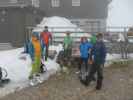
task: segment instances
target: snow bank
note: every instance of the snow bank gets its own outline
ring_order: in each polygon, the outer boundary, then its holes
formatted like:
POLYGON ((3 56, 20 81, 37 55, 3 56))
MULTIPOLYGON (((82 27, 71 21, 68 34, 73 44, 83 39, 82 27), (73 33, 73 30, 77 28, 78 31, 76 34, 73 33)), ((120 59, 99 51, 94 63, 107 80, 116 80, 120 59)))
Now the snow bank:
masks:
POLYGON ((26 61, 24 61, 20 59, 19 58, 20 53, 23 51, 23 48, 18 49, 9 51, 6 51, 0 52, 0 66, 6 69, 7 69, 9 76, 9 78, 13 81, 17 81, 24 80, 29 74, 30 68, 30 64, 31 62, 29 58, 28 57, 27 55, 27 59, 28 58, 26 61))
POLYGON ((108 52, 106 59, 106 61, 110 61, 114 60, 114 61, 118 59, 121 59, 121 55, 119 54, 109 54, 108 52))
POLYGON ((84 31, 81 29, 76 25, 72 24, 70 20, 63 17, 53 16, 54 17, 45 18, 42 20, 40 24, 35 27, 33 31, 35 32, 39 32, 39 33, 43 31, 45 26, 51 27, 49 29, 49 31, 53 33, 53 36, 55 40, 60 42, 63 41, 64 36, 67 35, 64 33, 68 31, 72 32, 76 32, 77 33, 72 33, 71 36, 76 38, 74 38, 74 41, 78 41, 80 40, 79 38, 83 36, 90 37, 91 35, 87 33, 80 33, 84 31))
POLYGON ((45 26, 52 27, 56 27, 53 29, 49 29, 49 31, 56 31, 60 32, 69 31, 75 31, 75 29, 78 29, 78 31, 83 31, 75 25, 71 23, 72 22, 67 19, 63 17, 53 16, 54 17, 45 18, 47 17, 43 18, 43 19, 39 25, 37 25, 37 27, 32 31, 41 32, 42 32, 45 26))
MULTIPOLYGON (((22 54, 20 53, 23 52, 23 48, 18 48, 20 49, 10 50, 8 51, 4 51, 0 52, 0 65, 1 67, 6 69, 8 73, 8 78, 12 79, 10 80, 12 81, 8 84, 4 86, 6 87, 2 88, 1 87, 0 93, 0 97, 15 91, 23 88, 28 86, 29 83, 28 78, 29 74, 31 70, 31 60, 29 56, 30 55, 22 54), (24 59, 19 59, 22 57, 26 57, 25 61, 24 59)), ((43 76, 43 80, 47 80, 51 75, 56 73, 56 72, 61 69, 60 68, 58 64, 53 60, 49 59, 48 60, 45 64, 47 68, 47 72, 43 75, 41 76, 43 76)), ((62 48, 61 49, 61 45, 57 46, 56 45, 56 49, 54 46, 49 48, 51 48, 54 49, 59 52, 62 48)))

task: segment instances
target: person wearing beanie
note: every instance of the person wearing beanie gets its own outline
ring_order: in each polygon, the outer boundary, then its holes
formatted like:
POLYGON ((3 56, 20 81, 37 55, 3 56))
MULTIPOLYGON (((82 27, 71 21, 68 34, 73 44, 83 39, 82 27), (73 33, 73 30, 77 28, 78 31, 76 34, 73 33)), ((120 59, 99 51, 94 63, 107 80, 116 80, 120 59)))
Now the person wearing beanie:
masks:
POLYGON ((97 74, 97 82, 96 89, 99 90, 102 88, 103 76, 103 70, 106 57, 106 49, 105 45, 103 41, 103 34, 102 33, 98 33, 96 36, 97 39, 95 44, 92 49, 92 53, 93 65, 90 70, 90 75, 89 73, 87 85, 89 85, 92 79, 96 72, 97 74))
POLYGON ((65 35, 63 43, 64 53, 64 57, 67 58, 71 56, 72 48, 72 43, 73 41, 70 35, 70 32, 66 32, 66 37, 65 35))
POLYGON ((50 31, 49 33, 48 26, 46 26, 45 25, 44 30, 41 34, 40 36, 43 43, 43 45, 44 43, 46 47, 45 56, 45 60, 46 62, 49 55, 49 44, 51 43, 52 45, 52 35, 50 31), (50 42, 50 40, 51 40, 51 41, 50 42))

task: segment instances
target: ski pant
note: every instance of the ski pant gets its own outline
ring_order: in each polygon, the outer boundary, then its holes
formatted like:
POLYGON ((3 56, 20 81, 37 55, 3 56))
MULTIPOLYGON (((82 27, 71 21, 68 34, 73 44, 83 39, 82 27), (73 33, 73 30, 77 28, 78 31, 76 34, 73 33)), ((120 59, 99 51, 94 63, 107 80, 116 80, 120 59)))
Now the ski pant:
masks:
POLYGON ((69 49, 64 49, 64 57, 66 58, 70 58, 71 56, 71 52, 72 52, 71 48, 67 48, 69 49))
POLYGON ((80 63, 79 69, 80 71, 83 63, 85 64, 85 69, 88 70, 88 58, 81 58, 80 63))
POLYGON ((45 60, 46 62, 49 55, 49 45, 46 45, 45 57, 45 60))
POLYGON ((33 62, 32 63, 32 69, 29 77, 32 78, 34 74, 35 75, 40 73, 41 60, 41 57, 35 57, 33 62))
POLYGON ((99 89, 101 89, 102 85, 103 77, 103 66, 105 65, 101 64, 94 63, 90 70, 90 74, 89 74, 88 78, 87 82, 88 80, 88 85, 92 80, 92 79, 94 76, 97 71, 97 84, 96 88, 99 89))

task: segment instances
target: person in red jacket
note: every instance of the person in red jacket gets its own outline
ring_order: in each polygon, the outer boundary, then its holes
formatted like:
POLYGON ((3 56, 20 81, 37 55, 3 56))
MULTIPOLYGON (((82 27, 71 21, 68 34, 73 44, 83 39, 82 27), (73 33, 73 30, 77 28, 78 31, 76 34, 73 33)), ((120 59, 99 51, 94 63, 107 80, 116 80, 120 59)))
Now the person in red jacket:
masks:
POLYGON ((45 56, 45 61, 47 61, 48 56, 49 52, 48 54, 50 39, 51 41, 51 45, 52 43, 52 35, 48 30, 48 26, 46 26, 45 25, 44 30, 41 34, 41 38, 43 43, 44 43, 46 47, 45 56))

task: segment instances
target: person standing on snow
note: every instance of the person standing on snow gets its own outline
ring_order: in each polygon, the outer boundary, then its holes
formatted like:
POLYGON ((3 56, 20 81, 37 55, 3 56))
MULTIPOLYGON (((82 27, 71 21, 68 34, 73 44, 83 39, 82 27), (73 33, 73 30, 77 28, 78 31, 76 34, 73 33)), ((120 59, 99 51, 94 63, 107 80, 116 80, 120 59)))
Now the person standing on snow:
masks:
POLYGON ((45 56, 45 60, 46 62, 49 54, 48 50, 49 52, 49 42, 50 44, 49 40, 51 39, 51 45, 52 43, 52 35, 48 30, 48 26, 45 26, 44 30, 41 34, 40 36, 42 41, 45 45, 46 47, 45 56))
POLYGON ((88 75, 87 85, 89 85, 92 80, 92 79, 96 72, 97 72, 97 82, 96 89, 99 90, 102 88, 103 74, 103 69, 106 57, 106 49, 105 45, 103 41, 103 35, 104 34, 100 33, 96 35, 97 39, 97 40, 95 44, 92 49, 92 54, 93 62, 93 66, 91 67, 89 77, 88 75))
POLYGON ((31 39, 32 40, 28 43, 28 47, 27 51, 28 49, 27 53, 29 53, 32 60, 32 68, 29 78, 31 80, 39 74, 41 70, 40 68, 41 64, 42 52, 42 46, 40 41, 39 36, 37 33, 33 33, 31 39))
MULTIPOLYGON (((85 64, 85 68, 87 71, 89 66, 88 65, 88 61, 90 58, 90 54, 92 47, 92 45, 89 41, 88 43, 87 37, 82 37, 81 39, 81 43, 79 48, 80 50, 80 54, 81 62, 79 68, 80 71, 83 63, 85 64)), ((86 85, 86 81, 84 84, 86 85)))
POLYGON ((67 32, 65 37, 64 38, 63 44, 64 50, 64 56, 66 57, 70 57, 71 56, 72 48, 72 43, 73 41, 70 35, 70 32, 67 32))

